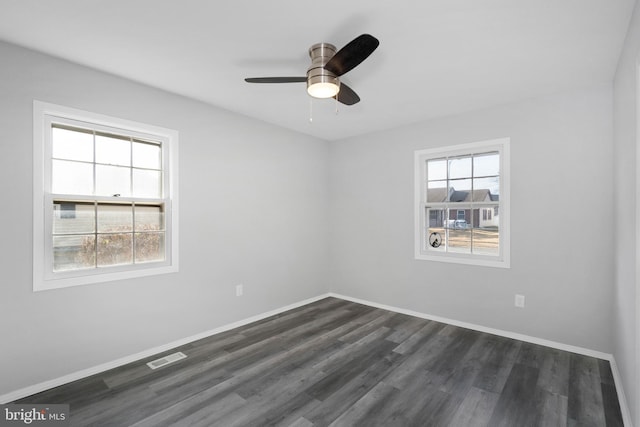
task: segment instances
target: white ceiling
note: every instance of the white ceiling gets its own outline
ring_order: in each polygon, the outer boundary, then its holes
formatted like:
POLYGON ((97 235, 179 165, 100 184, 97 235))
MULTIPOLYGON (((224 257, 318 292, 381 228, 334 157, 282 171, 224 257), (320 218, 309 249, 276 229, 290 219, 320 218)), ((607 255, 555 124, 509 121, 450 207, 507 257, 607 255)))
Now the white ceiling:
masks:
POLYGON ((241 0, 227 1, 201 0, 0 0, 0 39, 213 104, 223 108, 327 140, 333 140, 394 127, 426 119, 487 107, 570 89, 611 83, 635 0, 464 0, 380 1, 241 0), (334 100, 309 100, 304 83, 259 85, 244 83, 243 77, 304 75, 309 64, 308 49, 313 43, 328 42, 340 48, 361 33, 369 33, 380 39, 380 47, 364 62, 341 79, 358 93, 363 101, 353 106, 336 105, 334 100), (313 121, 309 121, 311 104, 313 121))

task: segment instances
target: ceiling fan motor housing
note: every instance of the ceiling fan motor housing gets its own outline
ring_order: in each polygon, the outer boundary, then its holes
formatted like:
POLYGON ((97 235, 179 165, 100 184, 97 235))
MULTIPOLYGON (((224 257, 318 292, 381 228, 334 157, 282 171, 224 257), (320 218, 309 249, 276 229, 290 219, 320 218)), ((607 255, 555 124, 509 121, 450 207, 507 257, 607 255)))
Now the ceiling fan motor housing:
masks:
MULTIPOLYGON (((311 64, 307 71, 307 89, 313 85, 326 86, 328 91, 331 91, 331 88, 339 88, 340 84, 338 76, 324 68, 325 64, 335 55, 337 50, 334 45, 327 43, 317 43, 309 48, 309 54, 311 58, 311 64)), ((327 96, 322 97, 333 97, 336 93, 327 92, 327 96)))

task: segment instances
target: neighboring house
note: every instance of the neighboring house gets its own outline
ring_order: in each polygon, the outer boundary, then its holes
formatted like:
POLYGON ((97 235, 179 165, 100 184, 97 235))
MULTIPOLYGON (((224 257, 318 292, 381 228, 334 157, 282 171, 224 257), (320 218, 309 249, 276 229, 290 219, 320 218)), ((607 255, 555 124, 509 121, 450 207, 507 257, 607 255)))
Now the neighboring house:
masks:
MULTIPOLYGON (((447 226, 451 228, 462 228, 471 227, 472 224, 479 228, 492 227, 498 227, 499 223, 499 210, 497 206, 490 206, 474 208, 472 214, 472 209, 458 209, 450 208, 448 216, 446 220, 447 226)), ((427 201, 433 203, 472 203, 495 202, 499 200, 499 195, 491 193, 490 189, 462 190, 456 190, 452 187, 448 188, 438 188, 428 189, 427 201)), ((445 209, 429 209, 429 227, 441 227, 445 226, 445 215, 442 214, 445 209)))

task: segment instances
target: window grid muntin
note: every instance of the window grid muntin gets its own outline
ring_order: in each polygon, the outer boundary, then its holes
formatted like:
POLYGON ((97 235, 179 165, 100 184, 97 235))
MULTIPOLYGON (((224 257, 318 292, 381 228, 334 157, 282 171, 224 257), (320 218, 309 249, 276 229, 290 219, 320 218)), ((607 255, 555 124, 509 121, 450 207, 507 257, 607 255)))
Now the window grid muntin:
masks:
MULTIPOLYGON (((501 165, 502 157, 500 150, 483 151, 430 157, 424 159, 424 191, 420 191, 423 198, 422 216, 426 216, 426 209, 445 209, 447 221, 451 218, 450 210, 456 210, 455 220, 459 221, 460 211, 470 210, 470 256, 477 257, 487 256, 496 257, 491 255, 482 255, 474 252, 474 230, 480 226, 473 223, 473 215, 474 209, 479 209, 483 206, 494 206, 494 210, 500 206, 500 201, 490 202, 486 201, 480 202, 474 201, 475 193, 475 181, 478 179, 497 178, 499 191, 502 183, 501 165), (498 155, 498 175, 485 175, 475 176, 475 157, 498 155), (451 182, 459 182, 463 180, 470 180, 471 187, 469 191, 471 200, 467 202, 451 201, 451 194, 449 190, 452 186, 451 182), (427 202, 429 195, 429 184, 433 182, 441 182, 445 180, 446 201, 439 203, 427 202), (429 180, 429 162, 445 161, 446 167, 446 180, 440 179, 429 180), (469 177, 463 174, 452 177, 451 168, 451 160, 461 160, 470 159, 470 170, 469 177)), ((421 246, 422 250, 428 252, 433 252, 433 248, 427 243, 430 228, 427 217, 422 221, 424 233, 427 237, 421 246)), ((444 252, 448 254, 455 253, 451 251, 449 227, 445 226, 444 247, 444 252)), ((498 229, 498 256, 502 253, 502 239, 499 224, 498 229)), ((442 254, 442 249, 436 251, 442 254)))
MULTIPOLYGON (((50 131, 55 128, 71 131, 90 134, 92 135, 93 152, 93 160, 90 162, 72 159, 50 156, 51 161, 58 160, 92 165, 93 172, 92 177, 93 183, 93 191, 91 195, 96 195, 97 177, 97 166, 125 167, 129 169, 129 187, 128 192, 131 197, 139 200, 143 198, 134 196, 134 170, 146 170, 160 173, 160 178, 159 182, 160 188, 159 194, 160 198, 165 197, 165 177, 164 164, 165 164, 162 147, 162 141, 137 137, 134 136, 133 133, 124 131, 119 133, 97 130, 104 127, 97 125, 93 128, 70 125, 58 120, 51 122, 51 126, 50 131), (96 136, 101 136, 126 140, 129 140, 129 166, 107 163, 98 162, 96 156, 96 136), (160 152, 159 168, 146 168, 134 166, 134 159, 133 152, 135 143, 159 146, 160 152)), ((53 186, 53 175, 49 181, 53 186)), ((53 145, 53 137, 51 136, 50 140, 53 145)), ((63 193, 66 194, 75 194, 73 193, 63 193)), ((51 168, 49 172, 52 173, 51 168)))
MULTIPOLYGON (((489 257, 494 258, 499 256, 502 252, 502 242, 501 225, 498 226, 498 255, 490 255, 474 253, 473 250, 474 234, 476 234, 476 230, 481 230, 481 227, 477 226, 473 223, 474 216, 473 211, 478 208, 480 216, 480 211, 485 208, 493 208, 494 211, 500 208, 500 202, 485 202, 465 203, 461 205, 455 202, 450 203, 433 203, 423 204, 421 209, 424 220, 422 222, 422 236, 426 236, 421 239, 421 251, 442 253, 443 250, 435 250, 428 244, 429 230, 432 228, 429 223, 430 217, 426 213, 428 209, 431 212, 435 210, 443 210, 445 213, 444 221, 456 221, 458 217, 458 211, 470 211, 470 218, 471 222, 469 227, 471 234, 471 251, 469 255, 475 257, 489 257), (450 211, 456 211, 456 220, 450 220, 451 216, 450 211)), ((445 253, 457 255, 460 252, 451 252, 449 249, 449 229, 455 229, 455 224, 452 228, 445 223, 442 227, 445 235, 442 245, 445 253)))
MULTIPOLYGON (((444 188, 448 189, 451 188, 450 181, 471 180, 471 193, 473 199, 474 184, 474 180, 480 179, 495 178, 498 180, 498 186, 499 190, 501 186, 501 168, 502 156, 499 150, 484 151, 461 154, 457 154, 446 156, 436 156, 424 159, 426 185, 423 192, 424 201, 428 201, 428 189, 430 183, 441 182, 445 182, 444 188), (498 155, 498 175, 475 175, 475 163, 474 159, 477 157, 487 156, 488 155, 498 155), (449 164, 450 160, 462 159, 470 157, 471 169, 470 176, 464 177, 451 177, 449 164), (446 179, 429 179, 429 162, 436 162, 439 161, 446 161, 446 179)), ((458 202, 451 202, 449 194, 447 194, 447 202, 452 203, 460 203, 458 202)))
MULTIPOLYGON (((510 268, 510 203, 509 199, 510 189, 510 138, 506 137, 490 140, 415 150, 414 154, 415 212, 414 210, 415 237, 414 251, 416 259, 492 267, 510 268), (491 203, 499 205, 499 216, 495 216, 498 206, 494 207, 494 220, 500 231, 499 240, 500 250, 498 255, 487 256, 478 254, 472 255, 467 255, 451 253, 438 253, 430 248, 425 251, 424 246, 427 215, 426 206, 435 207, 439 205, 433 201, 427 201, 427 194, 426 187, 429 182, 425 160, 433 160, 460 155, 481 154, 495 151, 499 156, 499 200, 491 203)), ((482 176, 493 176, 483 172, 482 176)))
MULTIPOLYGON (((139 263, 82 269, 57 271, 54 270, 53 242, 54 236, 52 224, 48 226, 49 245, 50 251, 48 257, 49 273, 45 273, 45 278, 82 276, 91 271, 106 270, 117 272, 121 271, 136 270, 136 266, 153 264, 166 265, 171 263, 172 237, 165 225, 171 222, 171 208, 168 187, 168 175, 165 170, 168 166, 168 160, 165 156, 165 147, 166 141, 162 138, 157 138, 139 132, 116 128, 95 123, 87 123, 73 119, 54 116, 49 116, 45 124, 47 135, 45 149, 45 158, 49 159, 45 164, 45 174, 49 174, 48 185, 48 196, 45 192, 45 206, 53 206, 53 201, 68 203, 80 202, 103 203, 137 203, 143 205, 161 205, 163 214, 163 259, 158 261, 143 261, 139 263), (124 136, 129 142, 131 159, 129 169, 129 192, 133 194, 133 170, 150 170, 160 173, 160 197, 148 197, 120 196, 114 199, 114 195, 108 196, 95 194, 96 190, 96 166, 102 165, 113 166, 107 163, 96 162, 95 134, 109 136, 124 136), (57 193, 52 193, 53 180, 51 164, 55 160, 60 160, 92 165, 93 194, 57 193), (53 156, 53 136, 51 131, 55 128, 59 128, 84 133, 92 134, 93 156, 92 162, 69 159, 53 156), (159 169, 137 167, 133 166, 133 143, 157 145, 159 149, 159 169)), ((132 232, 132 251, 135 251, 135 233, 147 233, 134 228, 132 232)))
MULTIPOLYGON (((110 201, 84 200, 61 198, 54 198, 52 201, 52 214, 55 214, 55 204, 70 204, 75 202, 76 204, 93 202, 93 232, 57 232, 52 228, 51 236, 54 241, 56 237, 73 236, 93 236, 95 244, 94 247, 94 266, 70 271, 86 270, 90 268, 104 268, 104 266, 99 266, 99 236, 114 235, 131 235, 132 254, 131 263, 119 264, 113 265, 133 265, 154 262, 164 262, 166 259, 166 246, 162 258, 156 261, 139 261, 137 255, 137 235, 145 235, 158 234, 162 236, 166 245, 166 225, 165 206, 163 202, 153 203, 146 201, 142 201, 138 203, 136 201, 124 202, 120 201, 116 202, 110 201), (131 208, 132 220, 130 230, 101 231, 99 225, 99 206, 106 206, 113 205, 131 208), (137 210, 136 207, 155 207, 159 209, 160 225, 158 229, 143 230, 137 227, 136 214, 137 210)), ((54 264, 52 271, 57 272, 70 270, 56 270, 54 264)), ((55 247, 52 241, 52 247, 55 253, 55 247)))

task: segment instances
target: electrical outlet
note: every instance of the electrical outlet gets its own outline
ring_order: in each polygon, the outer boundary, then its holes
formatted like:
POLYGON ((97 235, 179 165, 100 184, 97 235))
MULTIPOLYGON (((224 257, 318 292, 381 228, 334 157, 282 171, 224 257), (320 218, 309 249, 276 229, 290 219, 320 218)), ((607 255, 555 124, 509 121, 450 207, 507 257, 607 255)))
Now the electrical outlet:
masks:
POLYGON ((238 297, 243 295, 243 284, 238 284, 236 287, 236 296, 238 296, 238 297))
POLYGON ((524 308, 525 306, 525 296, 523 295, 516 294, 515 297, 515 306, 519 308, 524 308))

